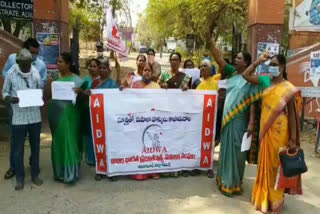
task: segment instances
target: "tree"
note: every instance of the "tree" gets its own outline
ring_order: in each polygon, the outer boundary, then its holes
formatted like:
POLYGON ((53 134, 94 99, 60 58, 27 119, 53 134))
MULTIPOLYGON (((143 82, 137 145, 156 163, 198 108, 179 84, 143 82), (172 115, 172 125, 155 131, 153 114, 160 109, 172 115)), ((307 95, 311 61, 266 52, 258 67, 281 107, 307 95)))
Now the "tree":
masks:
POLYGON ((236 21, 239 29, 246 26, 247 8, 247 0, 150 0, 147 9, 147 20, 151 23, 153 28, 167 36, 173 36, 177 38, 185 38, 187 34, 195 34, 198 45, 206 41, 213 32, 215 32, 216 40, 220 35, 226 37, 232 33, 232 22, 236 21))
POLYGON ((24 20, 17 20, 9 18, 0 18, 0 20, 4 30, 9 33, 15 36, 15 37, 19 37, 19 36, 21 29, 29 23, 30 23, 30 21, 24 20))

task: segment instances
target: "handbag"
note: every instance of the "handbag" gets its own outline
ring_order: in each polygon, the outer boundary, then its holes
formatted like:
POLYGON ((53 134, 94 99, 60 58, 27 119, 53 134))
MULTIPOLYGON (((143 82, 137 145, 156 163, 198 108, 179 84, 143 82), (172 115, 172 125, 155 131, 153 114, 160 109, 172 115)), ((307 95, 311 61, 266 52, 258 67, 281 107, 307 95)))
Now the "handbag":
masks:
POLYGON ((302 149, 297 149, 295 153, 290 154, 289 151, 289 149, 287 149, 287 150, 281 153, 280 154, 280 160, 283 168, 283 172, 284 176, 289 177, 298 176, 296 175, 302 174, 308 171, 307 165, 306 165, 304 157, 304 153, 302 149))

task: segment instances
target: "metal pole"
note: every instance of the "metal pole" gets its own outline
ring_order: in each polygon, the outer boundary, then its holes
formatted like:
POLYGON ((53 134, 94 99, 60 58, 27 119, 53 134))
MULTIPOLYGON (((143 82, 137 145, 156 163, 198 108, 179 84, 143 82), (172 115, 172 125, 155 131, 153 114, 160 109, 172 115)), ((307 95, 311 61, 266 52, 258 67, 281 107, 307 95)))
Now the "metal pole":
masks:
POLYGON ((303 98, 302 111, 300 123, 300 128, 302 132, 304 129, 304 125, 305 111, 306 99, 304 96, 303 98))

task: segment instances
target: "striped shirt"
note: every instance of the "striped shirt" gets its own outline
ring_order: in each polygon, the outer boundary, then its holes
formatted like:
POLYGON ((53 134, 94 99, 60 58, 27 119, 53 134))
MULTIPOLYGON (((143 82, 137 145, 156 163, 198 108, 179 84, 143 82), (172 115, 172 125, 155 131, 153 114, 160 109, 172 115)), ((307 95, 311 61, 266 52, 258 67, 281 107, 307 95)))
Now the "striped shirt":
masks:
MULTIPOLYGON (((42 86, 39 73, 37 69, 33 66, 31 68, 31 72, 35 72, 33 74, 27 77, 23 77, 18 71, 20 71, 19 65, 15 64, 10 70, 6 78, 3 86, 2 93, 3 99, 8 96, 17 97, 17 90, 36 89, 41 89, 42 86), (32 75, 38 76, 38 81, 33 78, 32 79, 32 75)), ((13 113, 12 121, 12 125, 24 125, 37 123, 41 122, 41 118, 40 107, 30 107, 20 108, 18 104, 11 104, 12 109, 13 113)))

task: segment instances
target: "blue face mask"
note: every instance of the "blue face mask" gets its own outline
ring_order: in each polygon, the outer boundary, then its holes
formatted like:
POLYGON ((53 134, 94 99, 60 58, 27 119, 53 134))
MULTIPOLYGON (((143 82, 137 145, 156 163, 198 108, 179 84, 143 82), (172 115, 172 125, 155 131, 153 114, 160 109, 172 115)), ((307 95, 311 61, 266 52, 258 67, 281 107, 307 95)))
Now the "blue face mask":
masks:
POLYGON ((274 77, 278 77, 280 75, 279 66, 269 66, 269 73, 274 77))
POLYGON ((143 83, 144 81, 147 85, 148 84, 152 81, 152 77, 151 77, 148 79, 144 77, 142 77, 143 83))
POLYGON ((32 62, 35 62, 37 59, 38 55, 34 54, 32 54, 32 62))

